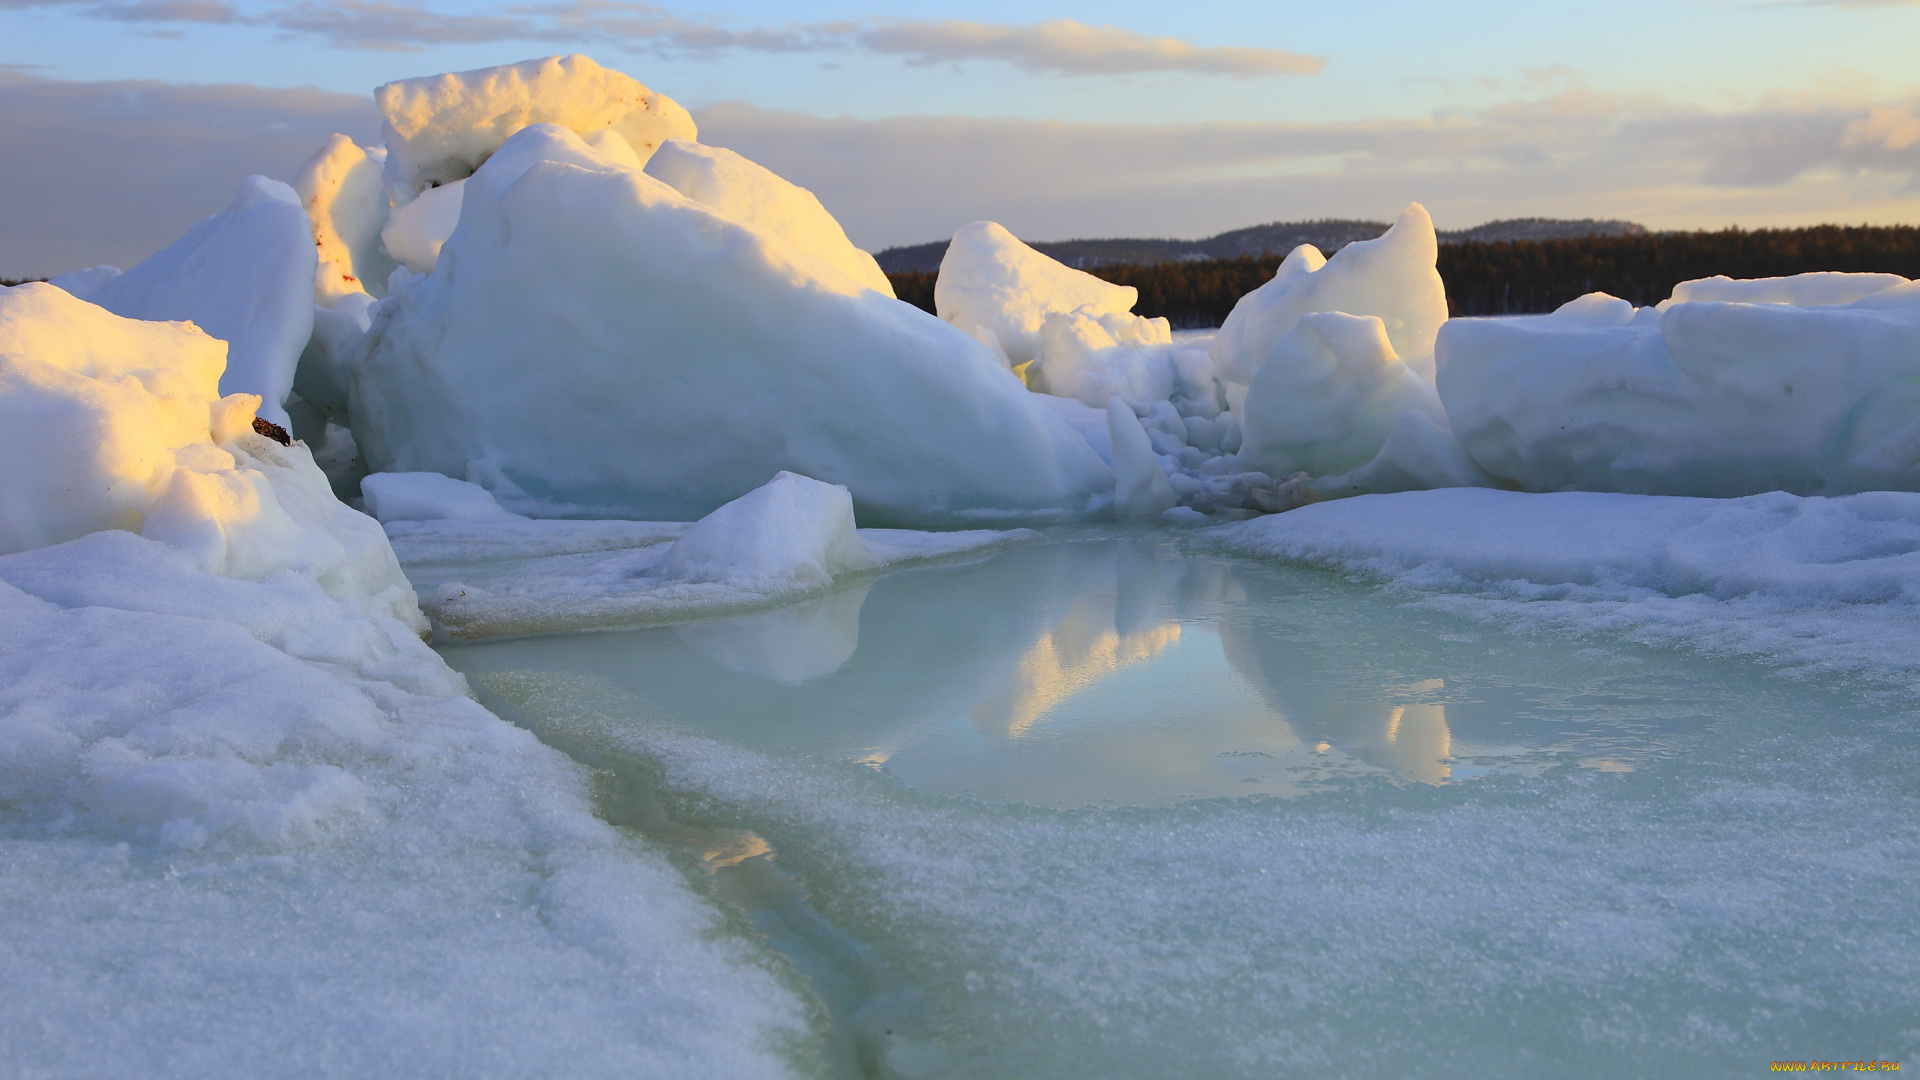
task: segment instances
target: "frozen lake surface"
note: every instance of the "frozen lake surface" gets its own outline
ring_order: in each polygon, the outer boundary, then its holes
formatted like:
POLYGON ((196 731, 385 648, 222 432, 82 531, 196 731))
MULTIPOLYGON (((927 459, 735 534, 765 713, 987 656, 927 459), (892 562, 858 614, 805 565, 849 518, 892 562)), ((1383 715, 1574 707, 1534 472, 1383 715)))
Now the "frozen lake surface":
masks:
POLYGON ((808 981, 826 1008, 813 1058, 827 1075, 994 1077, 1361 1075, 1750 1075, 1775 1058, 1897 1059, 1920 1038, 1916 748, 1912 702, 1610 638, 1510 632, 1335 573, 1221 555, 1169 534, 1081 533, 961 563, 909 568, 763 615, 635 630, 442 646, 492 707, 605 773, 602 812, 668 846, 808 981))

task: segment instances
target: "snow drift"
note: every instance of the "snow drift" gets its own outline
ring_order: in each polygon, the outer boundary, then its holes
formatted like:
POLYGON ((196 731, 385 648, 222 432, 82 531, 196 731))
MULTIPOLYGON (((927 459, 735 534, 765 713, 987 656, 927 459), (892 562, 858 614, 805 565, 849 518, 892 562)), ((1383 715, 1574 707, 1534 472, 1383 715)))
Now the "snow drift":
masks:
POLYGON ((563 503, 596 507, 608 515, 692 519, 755 488, 783 469, 846 486, 863 513, 900 523, 951 522, 989 515, 1082 513, 1112 478, 1088 445, 1009 376, 984 346, 924 313, 869 290, 754 225, 730 219, 636 169, 603 156, 566 129, 540 124, 516 134, 467 182, 461 227, 443 248, 435 274, 403 284, 377 310, 367 350, 353 369, 354 436, 376 471, 428 471, 481 479, 513 510, 563 503))
POLYGON ((1814 495, 1920 487, 1920 286, 1886 275, 1821 275, 1747 282, 1722 279, 1684 283, 1662 312, 1594 293, 1543 317, 1452 321, 1438 334, 1439 392, 1461 444, 1488 473, 1533 491, 1583 490, 1728 497, 1775 490, 1814 495), (1755 302, 1686 297, 1742 297, 1755 302))

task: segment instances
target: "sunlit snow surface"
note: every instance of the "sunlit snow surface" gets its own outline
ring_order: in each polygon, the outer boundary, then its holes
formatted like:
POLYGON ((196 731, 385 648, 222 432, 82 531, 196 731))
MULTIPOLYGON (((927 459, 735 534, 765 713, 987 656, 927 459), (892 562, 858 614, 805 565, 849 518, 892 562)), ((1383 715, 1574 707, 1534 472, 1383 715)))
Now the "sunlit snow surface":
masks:
POLYGON ((1872 703, 1829 674, 1787 679, 1765 665, 1640 644, 1601 628, 1528 632, 1445 608, 1471 593, 1353 580, 1324 569, 1223 555, 1211 540, 1146 533, 1084 533, 963 562, 902 570, 766 614, 637 631, 444 647, 492 705, 628 786, 630 820, 694 847, 719 888, 810 975, 865 1064, 901 1075, 998 1077, 1364 1075, 1747 1075, 1782 1056, 1896 1057, 1920 1035, 1916 755, 1912 695, 1884 678, 1872 703))

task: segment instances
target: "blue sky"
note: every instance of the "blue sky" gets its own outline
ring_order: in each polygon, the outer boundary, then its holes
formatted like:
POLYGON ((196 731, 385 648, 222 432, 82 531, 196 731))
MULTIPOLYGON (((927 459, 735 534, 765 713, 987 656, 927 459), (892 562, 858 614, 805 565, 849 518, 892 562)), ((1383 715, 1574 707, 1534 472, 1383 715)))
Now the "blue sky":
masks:
MULTIPOLYGON (((1920 222, 1920 3, 1654 3, 1309 4, 979 3, 941 8, 892 2, 650 5, 619 0, 513 0, 498 4, 372 0, 0 0, 0 127, 0 215, 0 275, 103 253, 127 261, 149 240, 95 243, 117 225, 47 179, 20 141, 39 139, 47 156, 98 151, 88 134, 140 82, 222 85, 222 94, 169 98, 175 133, 161 141, 123 123, 112 137, 143 150, 124 164, 126 184, 168 229, 216 208, 237 181, 215 167, 292 173, 297 138, 326 123, 371 140, 367 91, 386 80, 580 50, 680 100, 702 120, 703 139, 735 148, 814 188, 868 247, 932 239, 977 216, 993 217, 1035 240, 1080 235, 1198 235, 1266 220, 1348 215, 1386 219, 1417 198, 1447 227, 1521 215, 1626 217, 1669 228, 1845 221, 1920 222), (196 176, 187 162, 154 162, 170 154, 215 158, 196 176), (183 189, 162 192, 153 165, 183 189)), ((96 195, 113 190, 108 176, 88 180, 96 195)), ((145 88, 138 99, 160 101, 170 90, 145 88)))

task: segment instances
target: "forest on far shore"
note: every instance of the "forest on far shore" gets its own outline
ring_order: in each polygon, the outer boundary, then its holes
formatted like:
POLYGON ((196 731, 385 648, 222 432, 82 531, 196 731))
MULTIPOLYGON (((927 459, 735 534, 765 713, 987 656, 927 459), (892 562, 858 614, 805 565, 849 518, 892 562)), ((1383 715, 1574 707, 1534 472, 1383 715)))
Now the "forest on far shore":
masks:
MULTIPOLYGON (((1602 291, 1645 307, 1667 298, 1678 282, 1717 275, 1739 278, 1775 277, 1815 271, 1880 272, 1920 278, 1920 226, 1821 226, 1804 228, 1582 237, 1574 239, 1450 243, 1440 246, 1438 265, 1453 316, 1545 313, 1588 292, 1602 291)), ((1219 326, 1239 298, 1272 278, 1282 256, 1258 257, 1089 267, 1087 273, 1140 290, 1135 312, 1145 317, 1166 317, 1179 329, 1219 326)), ((888 274, 899 298, 932 312, 935 273, 917 271, 888 274)))

